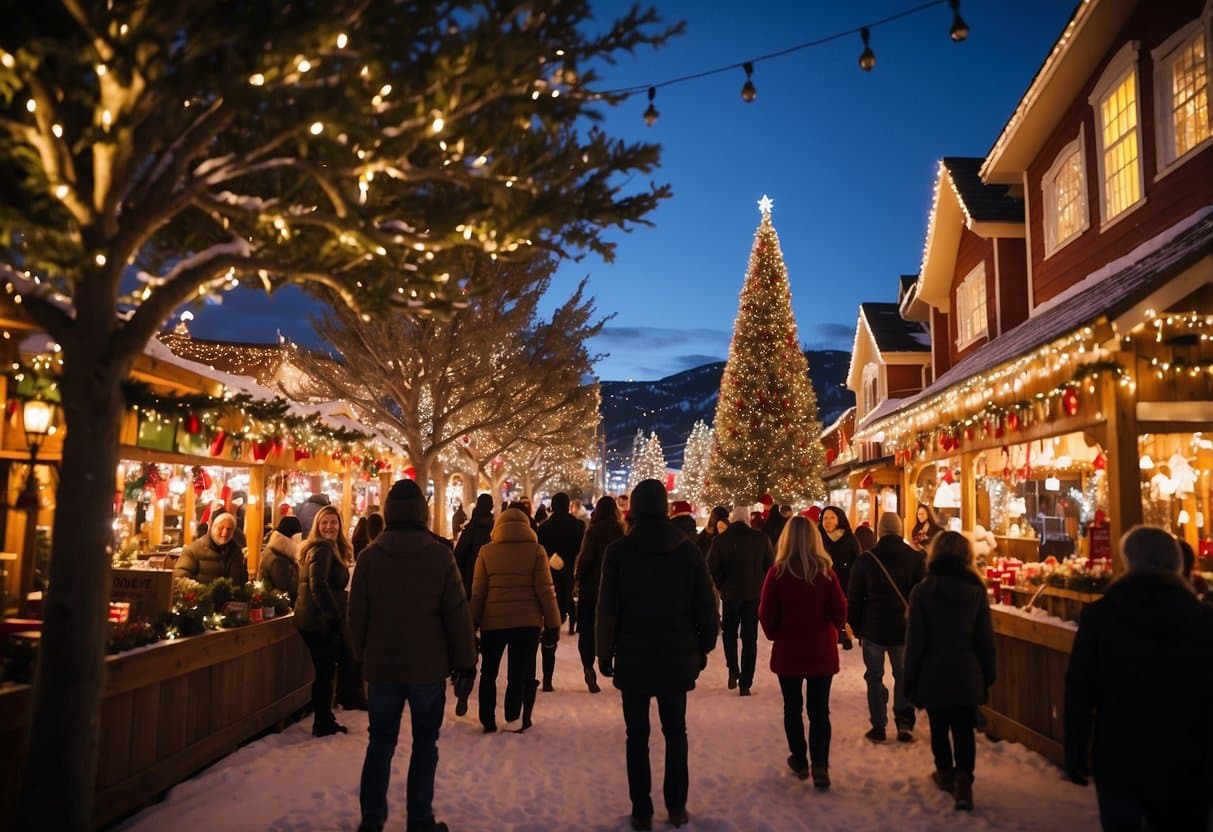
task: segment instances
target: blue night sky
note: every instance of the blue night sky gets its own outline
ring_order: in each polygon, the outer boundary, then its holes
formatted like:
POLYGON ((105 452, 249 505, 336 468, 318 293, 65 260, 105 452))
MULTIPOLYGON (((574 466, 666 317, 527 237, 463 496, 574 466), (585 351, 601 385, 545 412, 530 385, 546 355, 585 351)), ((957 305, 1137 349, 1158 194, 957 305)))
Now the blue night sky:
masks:
MULTIPOLYGON (((937 164, 942 156, 985 156, 1074 10, 1071 0, 962 0, 960 11, 972 32, 962 44, 948 40, 951 12, 945 3, 870 30, 878 65, 868 74, 856 66, 862 46, 858 34, 754 64, 757 101, 746 105, 739 96, 745 73, 740 69, 660 88, 655 103, 661 117, 651 129, 640 118, 648 102, 643 92, 608 113, 604 126, 613 136, 662 144, 663 163, 652 179, 672 184, 674 195, 649 217, 655 225, 611 236, 619 244, 612 264, 592 256, 562 265, 548 295, 554 309, 586 274, 599 313, 614 315, 591 349, 608 354, 596 367, 603 380, 653 379, 726 357, 762 196, 769 193, 789 275, 801 341, 809 348, 850 349, 859 302, 896 300, 897 276, 918 271, 937 164)), ((711 0, 658 0, 655 4, 667 21, 686 20, 686 33, 659 51, 641 51, 601 71, 604 89, 648 85, 746 60, 858 27, 912 8, 915 0, 865 0, 727 4, 711 0)), ((227 296, 223 306, 197 310, 191 329, 197 337, 270 342, 279 334, 311 344, 308 304, 298 290, 286 289, 272 298, 244 288, 227 296)), ((601 22, 628 6, 614 0, 592 4, 601 22)))

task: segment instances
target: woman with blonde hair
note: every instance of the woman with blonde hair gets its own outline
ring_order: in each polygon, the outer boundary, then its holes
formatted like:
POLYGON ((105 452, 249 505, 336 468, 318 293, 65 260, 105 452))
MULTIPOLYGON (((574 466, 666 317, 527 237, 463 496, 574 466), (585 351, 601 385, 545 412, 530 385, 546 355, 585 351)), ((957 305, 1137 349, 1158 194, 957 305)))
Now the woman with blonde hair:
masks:
POLYGON ((975 758, 974 720, 977 706, 986 701, 987 689, 995 679, 995 654, 991 618, 985 585, 974 568, 974 550, 968 538, 954 531, 941 531, 931 541, 927 564, 927 576, 910 592, 905 653, 906 698, 928 712, 935 769, 931 777, 937 786, 953 795, 957 810, 973 809, 972 787, 975 758))
POLYGON ((846 598, 815 523, 802 516, 794 516, 787 522, 779 538, 775 560, 765 578, 760 598, 759 621, 766 636, 773 644, 769 667, 778 676, 784 704, 784 727, 790 753, 787 764, 801 780, 812 776, 815 787, 826 790, 830 784, 828 771, 831 734, 829 699, 832 677, 839 672, 838 635, 846 620, 846 598), (809 718, 809 737, 806 745, 802 708, 809 718))
POLYGON ((301 546, 299 588, 295 609, 295 622, 310 652, 315 673, 312 689, 312 705, 314 714, 313 735, 319 737, 348 731, 337 723, 333 713, 334 683, 338 663, 344 650, 346 623, 345 589, 350 578, 349 565, 352 560, 352 547, 343 532, 341 516, 334 506, 329 505, 319 509, 312 524, 308 538, 301 546))

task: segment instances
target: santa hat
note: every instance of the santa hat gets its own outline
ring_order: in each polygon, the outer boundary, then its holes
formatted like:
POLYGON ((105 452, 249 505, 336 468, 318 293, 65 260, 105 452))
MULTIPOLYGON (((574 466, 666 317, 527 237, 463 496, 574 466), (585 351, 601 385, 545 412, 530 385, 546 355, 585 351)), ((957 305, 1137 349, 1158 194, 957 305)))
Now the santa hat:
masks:
POLYGON ((673 502, 671 506, 671 517, 693 514, 693 509, 689 501, 679 500, 673 502))

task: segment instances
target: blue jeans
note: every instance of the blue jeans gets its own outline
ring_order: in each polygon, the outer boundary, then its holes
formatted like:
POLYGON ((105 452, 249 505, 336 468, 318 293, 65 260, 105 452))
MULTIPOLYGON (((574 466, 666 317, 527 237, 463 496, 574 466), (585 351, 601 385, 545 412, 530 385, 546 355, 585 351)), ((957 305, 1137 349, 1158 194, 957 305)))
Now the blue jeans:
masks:
POLYGON ((721 642, 729 671, 738 675, 739 685, 744 688, 752 687, 755 672, 757 655, 758 610, 759 602, 755 600, 740 602, 734 601, 724 602, 723 607, 721 642), (740 630, 741 649, 739 662, 737 643, 740 630))
POLYGON ((914 706, 906 698, 904 687, 904 667, 905 645, 889 646, 880 645, 867 638, 862 639, 862 652, 866 670, 864 676, 867 687, 867 697, 871 723, 874 728, 884 729, 888 720, 886 708, 890 694, 883 682, 885 658, 887 653, 891 665, 894 683, 893 698, 893 711, 896 728, 913 730, 916 719, 914 706))
POLYGON ((409 703, 412 732, 412 749, 407 778, 407 820, 409 824, 422 823, 433 819, 432 805, 438 754, 437 742, 444 714, 446 684, 444 680, 438 683, 414 685, 370 684, 368 688, 369 742, 361 775, 360 790, 360 806, 363 820, 386 822, 388 813, 387 794, 391 771, 391 764, 397 742, 404 705, 409 703))

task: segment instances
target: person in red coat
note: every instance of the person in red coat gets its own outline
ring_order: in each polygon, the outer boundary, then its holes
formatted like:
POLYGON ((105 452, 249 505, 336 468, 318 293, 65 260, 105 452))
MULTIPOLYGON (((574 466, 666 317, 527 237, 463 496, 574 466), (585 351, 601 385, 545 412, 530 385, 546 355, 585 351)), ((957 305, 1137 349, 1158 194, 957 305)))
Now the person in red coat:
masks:
POLYGON ((839 672, 838 636, 847 616, 846 598, 815 524, 803 516, 790 518, 779 538, 774 564, 767 572, 761 593, 758 617, 765 636, 773 643, 769 668, 778 676, 784 703, 784 726, 790 754, 786 762, 797 776, 806 780, 811 774, 816 788, 829 788, 828 762, 830 741, 829 696, 833 676, 839 672), (809 732, 807 747, 801 709, 808 712, 809 732))

